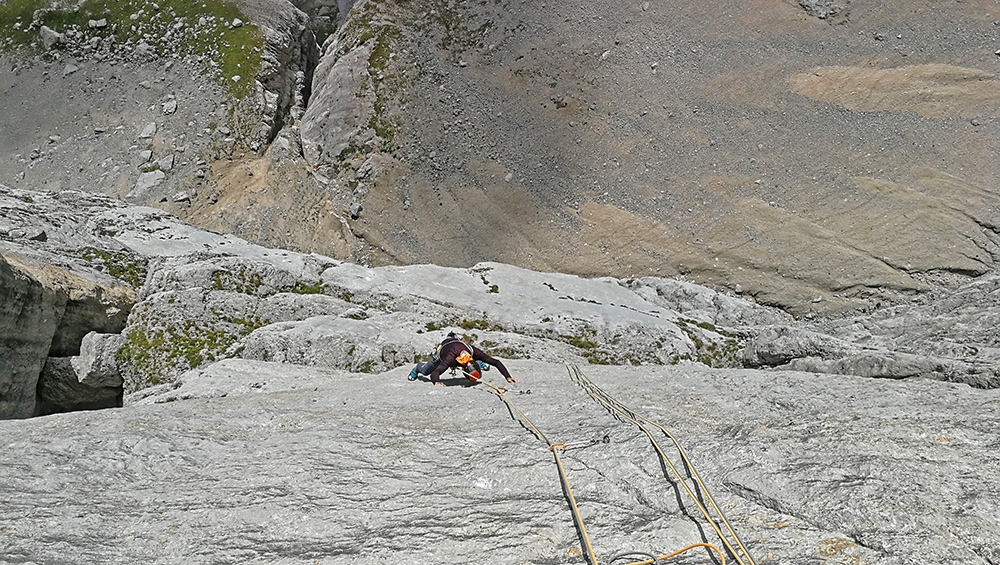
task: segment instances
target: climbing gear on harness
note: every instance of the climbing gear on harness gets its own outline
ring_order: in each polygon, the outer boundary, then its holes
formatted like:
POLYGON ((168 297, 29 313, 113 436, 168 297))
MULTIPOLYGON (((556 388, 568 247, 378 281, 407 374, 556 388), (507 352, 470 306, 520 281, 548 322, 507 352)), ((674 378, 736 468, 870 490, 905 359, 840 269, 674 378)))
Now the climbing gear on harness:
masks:
POLYGON ((469 351, 465 350, 457 355, 456 360, 460 365, 467 365, 473 360, 472 355, 469 351))
POLYGON ((476 368, 474 363, 470 362, 464 365, 463 371, 468 379, 473 382, 477 382, 481 379, 481 374, 476 368))
POLYGON ((481 371, 486 371, 490 370, 490 365, 482 361, 478 361, 475 363, 477 363, 481 371))
POLYGON ((436 345, 431 359, 435 363, 441 361, 440 352, 441 348, 446 345, 453 342, 460 342, 464 346, 470 357, 467 361, 459 363, 462 365, 472 360, 471 357, 473 353, 473 349, 471 345, 465 342, 465 340, 456 336, 454 332, 450 332, 446 338, 440 343, 436 345))

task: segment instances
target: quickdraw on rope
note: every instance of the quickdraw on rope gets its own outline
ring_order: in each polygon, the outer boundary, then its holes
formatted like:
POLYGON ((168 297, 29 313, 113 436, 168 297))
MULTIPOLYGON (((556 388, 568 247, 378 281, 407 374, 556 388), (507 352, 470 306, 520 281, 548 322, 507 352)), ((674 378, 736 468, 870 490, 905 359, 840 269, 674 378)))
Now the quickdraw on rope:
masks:
MULTIPOLYGON (((606 393, 585 377, 575 365, 567 364, 571 379, 584 389, 589 395, 604 406, 607 410, 620 419, 633 423, 648 437, 662 462, 668 466, 691 499, 727 549, 739 565, 756 565, 743 544, 714 500, 678 441, 666 428, 638 414, 606 393), (735 541, 746 561, 743 560, 705 507, 692 490, 685 479, 659 446, 646 424, 658 429, 672 441, 681 458, 690 478, 705 496, 718 518, 725 526, 729 534, 735 541)), ((723 565, 725 561, 721 551, 713 545, 706 543, 693 545, 680 550, 681 553, 695 547, 708 547, 716 551, 722 558, 723 565)), ((669 555, 634 563, 629 565, 647 565, 677 555, 676 552, 669 555)))

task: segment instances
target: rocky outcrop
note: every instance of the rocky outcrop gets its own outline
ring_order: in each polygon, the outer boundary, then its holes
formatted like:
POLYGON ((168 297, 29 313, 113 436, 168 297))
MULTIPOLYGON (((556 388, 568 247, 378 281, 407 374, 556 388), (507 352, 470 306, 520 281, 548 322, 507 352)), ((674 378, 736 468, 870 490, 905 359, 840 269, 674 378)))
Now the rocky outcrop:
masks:
MULTIPOLYGON (((309 251, 369 266, 431 263, 464 268, 485 261, 588 276, 678 277, 774 305, 798 316, 909 302, 916 295, 956 288, 994 270, 1000 242, 990 151, 965 150, 969 139, 993 135, 997 82, 982 62, 997 51, 987 35, 968 32, 993 28, 993 20, 966 2, 951 3, 931 15, 886 4, 849 12, 844 1, 773 2, 761 13, 710 0, 696 14, 677 4, 565 2, 520 9, 515 2, 434 2, 302 0, 242 0, 238 11, 215 4, 126 9, 94 19, 70 4, 46 5, 2 38, 6 45, 33 44, 39 50, 0 55, 13 72, 0 75, 0 101, 8 133, 0 141, 0 170, 22 188, 57 190, 84 187, 167 209, 194 223, 273 247, 309 251), (913 52, 950 64, 912 64, 913 52), (717 21, 729 22, 725 40, 718 34, 717 21), (829 139, 857 140, 856 145, 830 144, 829 139), (877 64, 856 66, 870 56, 877 64)), ((16 22, 15 4, 5 3, 0 16, 16 22)))
POLYGON ((261 27, 264 39, 260 70, 255 78, 259 86, 256 103, 258 112, 263 118, 259 131, 254 135, 251 147, 255 150, 266 148, 281 134, 286 143, 295 145, 294 155, 298 153, 298 141, 297 124, 308 104, 313 80, 313 71, 319 60, 319 49, 307 15, 289 2, 273 0, 240 0, 237 4, 253 23, 261 27))
POLYGON ((837 359, 860 352, 859 348, 851 344, 827 335, 787 326, 774 326, 756 330, 755 335, 749 341, 743 353, 743 362, 750 367, 775 366, 786 364, 794 359, 809 357, 817 357, 823 359, 837 359))
POLYGON ((255 359, 376 373, 424 359, 448 330, 459 331, 495 355, 509 359, 559 359, 581 363, 649 365, 696 361, 711 367, 756 367, 898 379, 931 378, 991 388, 1000 384, 988 321, 1000 307, 990 301, 996 282, 987 276, 938 302, 837 317, 798 320, 780 311, 683 281, 657 277, 587 279, 571 275, 532 271, 497 263, 482 263, 466 270, 429 265, 370 268, 316 255, 264 248, 230 236, 200 231, 157 209, 127 206, 106 198, 73 193, 5 192, 8 246, 31 260, 9 279, 54 281, 42 289, 90 288, 66 293, 65 305, 58 306, 59 324, 29 353, 30 378, 20 378, 19 394, 28 399, 37 388, 42 403, 20 415, 118 403, 117 385, 129 393, 174 382, 183 373, 225 358, 255 359), (99 357, 118 363, 111 387, 89 383, 86 370, 72 370, 71 358, 80 356, 85 333, 121 333, 99 357), (108 301, 123 289, 129 298, 119 306, 108 301), (959 317, 946 324, 928 323, 939 312, 942 320, 959 317))
MULTIPOLYGON (((132 402, 123 410, 84 412, 0 424, 0 467, 16 470, 0 477, 5 559, 41 562, 74 561, 82 554, 102 563, 145 561, 233 561, 256 555, 291 564, 401 561, 452 564, 585 563, 582 547, 550 448, 519 422, 519 418, 484 386, 438 388, 406 380, 406 367, 375 375, 257 361, 227 360, 182 375, 179 386, 132 402)), ((669 429, 756 563, 834 562, 897 565, 915 562, 984 565, 997 560, 1000 539, 993 525, 1000 501, 998 392, 920 379, 904 382, 790 372, 710 369, 694 362, 671 367, 581 366, 582 373, 616 400, 669 429)), ((560 456, 599 564, 627 551, 662 555, 701 541, 722 546, 673 475, 658 460, 648 438, 633 425, 615 418, 570 380, 563 364, 513 359, 508 365, 521 382, 510 387, 507 397, 549 440, 570 446, 560 456)), ((656 440, 683 475, 684 467, 668 439, 656 431, 656 440)), ((686 553, 688 562, 710 562, 707 553, 686 553)))
POLYGON ((9 252, 2 252, 0 256, 0 274, 3 278, 3 334, 0 344, 6 352, 3 356, 6 360, 0 374, 0 418, 24 418, 40 413, 36 390, 47 358, 77 355, 85 335, 93 331, 109 333, 121 331, 135 299, 135 290, 125 285, 88 278, 77 272, 47 264, 41 264, 9 252))
MULTIPOLYGON (((976 152, 950 152, 949 162, 969 163, 945 170, 934 155, 944 145, 924 140, 961 135, 943 124, 952 119, 984 133, 995 106, 991 75, 978 56, 958 44, 924 43, 944 26, 956 30, 991 28, 993 22, 967 6, 951 6, 945 15, 906 14, 907 32, 889 30, 902 15, 888 4, 850 13, 847 3, 827 0, 774 3, 766 9, 767 30, 752 11, 732 11, 726 2, 708 2, 697 16, 677 5, 649 2, 629 5, 583 3, 536 6, 528 12, 504 3, 418 3, 375 0, 356 3, 345 25, 327 41, 302 126, 304 156, 349 228, 371 248, 348 259, 368 264, 431 263, 465 267, 485 260, 591 276, 676 276, 735 292, 799 315, 908 301, 913 295, 958 286, 995 269, 998 246, 995 182, 971 171, 989 171, 989 161, 976 152), (871 137, 874 131, 896 131, 902 119, 914 138, 888 147, 871 137), (911 65, 906 52, 947 52, 952 65, 911 65), (828 145, 823 134, 831 129, 870 148, 862 152, 828 145), (817 44, 838 45, 802 69, 788 53, 811 53, 817 44), (757 154, 747 155, 746 135, 733 123, 733 112, 744 112, 757 154), (727 34, 743 47, 732 51, 707 21, 729 21, 727 34), (857 67, 857 59, 881 56, 879 69, 857 67), (637 49, 654 36, 662 49, 637 49), (833 119, 830 110, 846 112, 857 119, 833 119), (822 160, 802 147, 825 147, 822 160)), ((980 39, 974 51, 993 56, 994 47, 980 39)))
POLYGON ((42 283, 13 267, 0 256, 0 287, 3 291, 0 295, 0 418, 23 418, 35 415, 35 401, 37 381, 56 330, 57 314, 61 312, 65 298, 59 296, 51 289, 47 289, 42 283))
POLYGON ((123 379, 118 367, 117 355, 124 343, 124 337, 120 334, 101 334, 92 331, 84 337, 80 345, 80 355, 71 357, 48 357, 38 379, 35 411, 37 415, 84 410, 120 407, 123 401, 123 379))
MULTIPOLYGON (((415 361, 428 354, 448 329, 460 330, 483 344, 492 344, 509 357, 586 359, 603 363, 668 363, 697 358, 719 366, 735 365, 739 338, 713 324, 715 317, 702 318, 703 312, 681 313, 643 299, 636 290, 648 283, 635 283, 633 289, 613 279, 590 280, 554 273, 538 273, 500 264, 482 264, 470 269, 449 269, 431 265, 371 269, 322 257, 274 253, 266 257, 185 256, 152 261, 142 295, 124 332, 128 339, 122 352, 128 392, 172 380, 183 372, 217 358, 233 356, 349 369, 362 372, 378 372, 415 361)), ((754 311, 757 307, 732 301, 727 312, 754 311)), ((669 281, 648 281, 665 294, 669 281)))
MULTIPOLYGON (((103 192, 139 204, 163 206, 182 211, 217 196, 212 180, 213 163, 265 152, 275 140, 280 147, 275 159, 299 158, 297 123, 308 102, 313 71, 319 52, 307 16, 285 0, 247 0, 237 3, 132 5, 107 13, 99 25, 89 25, 86 8, 61 2, 40 6, 30 21, 19 21, 12 37, 0 37, 0 56, 12 70, 11 80, 0 79, 0 105, 11 110, 3 118, 9 131, 0 142, 0 169, 8 173, 0 181, 23 188, 82 189, 103 192)), ((21 16, 0 4, 0 19, 14 21, 21 16)))
POLYGON ((830 19, 844 12, 846 8, 844 4, 840 2, 836 2, 832 0, 798 0, 798 3, 807 13, 820 19, 830 19))

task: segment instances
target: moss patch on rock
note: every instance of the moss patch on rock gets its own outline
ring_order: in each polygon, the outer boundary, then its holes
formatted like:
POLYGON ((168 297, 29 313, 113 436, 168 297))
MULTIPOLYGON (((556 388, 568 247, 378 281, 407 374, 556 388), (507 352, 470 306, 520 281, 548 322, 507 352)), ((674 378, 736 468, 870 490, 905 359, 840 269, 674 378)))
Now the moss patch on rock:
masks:
POLYGON ((210 322, 199 322, 187 320, 177 325, 157 328, 134 327, 126 333, 126 342, 116 355, 126 377, 126 393, 172 381, 183 372, 200 366, 205 363, 236 355, 229 350, 238 341, 256 329, 269 324, 268 320, 224 317, 210 322))
POLYGON ((141 287, 146 278, 148 263, 148 259, 135 254, 131 254, 123 252, 111 252, 91 247, 80 250, 80 256, 89 261, 103 266, 104 270, 112 276, 125 282, 135 288, 141 287))

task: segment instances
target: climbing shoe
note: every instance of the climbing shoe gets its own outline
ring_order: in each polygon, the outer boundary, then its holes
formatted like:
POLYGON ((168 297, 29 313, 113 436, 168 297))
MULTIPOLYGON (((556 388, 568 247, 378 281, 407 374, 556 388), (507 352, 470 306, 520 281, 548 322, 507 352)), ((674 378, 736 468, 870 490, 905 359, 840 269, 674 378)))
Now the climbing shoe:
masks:
POLYGON ((409 382, 410 381, 415 381, 418 377, 418 372, 416 368, 412 369, 408 377, 409 382))

